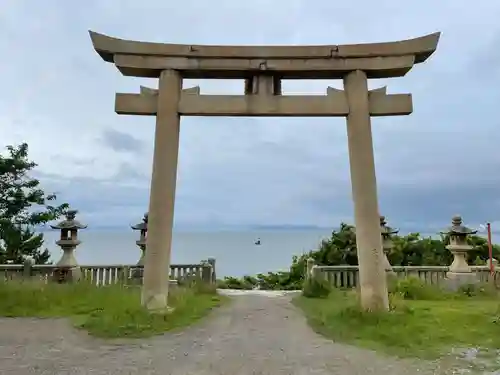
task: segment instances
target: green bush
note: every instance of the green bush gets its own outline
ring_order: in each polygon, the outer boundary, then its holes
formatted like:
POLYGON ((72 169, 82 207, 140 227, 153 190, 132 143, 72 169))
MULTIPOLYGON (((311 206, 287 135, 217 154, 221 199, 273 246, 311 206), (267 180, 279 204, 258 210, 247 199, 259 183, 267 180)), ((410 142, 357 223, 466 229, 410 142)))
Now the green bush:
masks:
POLYGON ((268 290, 301 290, 303 282, 302 279, 293 279, 290 272, 278 272, 276 273, 270 272, 266 274, 261 273, 254 276, 244 276, 243 278, 227 277, 217 280, 217 287, 221 289, 232 289, 249 290, 253 289, 268 290))
POLYGON ((406 300, 433 300, 444 299, 445 295, 444 291, 443 291, 436 286, 432 286, 427 284, 423 281, 418 278, 414 277, 409 277, 402 279, 394 280, 390 282, 388 287, 390 294, 402 296, 401 297, 406 300))
POLYGON ((493 297, 498 295, 498 293, 494 286, 492 286, 486 283, 476 283, 472 284, 467 284, 460 286, 457 292, 462 295, 469 297, 483 296, 488 297, 493 297))
POLYGON ((199 279, 194 279, 187 287, 193 290, 196 294, 201 295, 207 294, 212 295, 216 295, 217 293, 217 288, 216 284, 210 283, 205 282, 199 279))
POLYGON ((397 299, 414 300, 433 300, 456 299, 471 297, 494 297, 498 296, 498 291, 492 286, 486 283, 481 283, 467 284, 460 286, 456 292, 445 290, 435 285, 430 285, 415 277, 410 277, 403 279, 390 280, 388 284, 389 294, 389 298, 393 298, 396 302, 397 299))
POLYGON ((302 280, 293 278, 291 272, 269 272, 266 274, 258 274, 256 280, 256 284, 259 289, 266 290, 298 290, 302 289, 302 280))
POLYGON ((331 285, 326 280, 322 279, 319 280, 311 277, 307 279, 304 283, 302 293, 303 296, 309 298, 326 298, 331 294, 332 289, 331 285))
POLYGON ((391 312, 405 313, 410 314, 412 313, 412 309, 405 300, 402 294, 398 293, 389 293, 388 297, 389 299, 389 308, 391 312))
POLYGON ((466 285, 461 285, 458 290, 459 293, 469 297, 476 296, 478 291, 476 285, 472 284, 464 284, 466 285))
MULTIPOLYGON (((250 289, 255 288, 273 290, 301 290, 305 279, 305 271, 308 259, 312 258, 315 264, 328 266, 347 265, 358 265, 355 227, 342 222, 337 230, 333 230, 330 237, 321 241, 317 249, 293 256, 289 271, 263 274, 259 274, 254 277, 246 276, 241 279, 229 278, 219 285, 225 288, 228 283, 230 288, 241 289, 250 289)), ((393 235, 392 240, 394 245, 387 255, 391 266, 439 266, 452 264, 453 256, 446 246, 449 242, 448 236, 443 235, 438 239, 422 237, 419 233, 411 233, 405 236, 393 235)), ((486 264, 489 254, 487 240, 479 236, 472 235, 468 237, 468 242, 473 248, 467 255, 468 264, 486 264)), ((493 245, 493 257, 499 258, 500 254, 500 245, 493 245)))
POLYGON ((219 289, 229 289, 226 282, 224 281, 226 280, 221 279, 217 279, 216 282, 216 287, 219 289))
POLYGON ((225 277, 225 278, 221 280, 217 280, 217 287, 221 289, 228 289, 247 290, 252 290, 256 286, 249 282, 249 280, 236 278, 234 277, 225 277))

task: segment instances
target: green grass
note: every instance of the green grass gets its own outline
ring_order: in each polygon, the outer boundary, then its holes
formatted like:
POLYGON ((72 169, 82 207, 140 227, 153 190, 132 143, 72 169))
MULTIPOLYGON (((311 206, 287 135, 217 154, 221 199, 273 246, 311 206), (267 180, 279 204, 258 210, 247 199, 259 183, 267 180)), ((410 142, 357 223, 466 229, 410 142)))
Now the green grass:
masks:
POLYGON ((293 302, 303 310, 311 325, 316 331, 334 340, 385 352, 389 354, 405 357, 415 357, 433 359, 450 353, 452 348, 465 348, 478 347, 494 349, 500 347, 500 299, 491 296, 469 297, 457 295, 426 300, 404 300, 400 294, 391 295, 391 311, 386 313, 365 313, 359 307, 356 292, 344 292, 336 290, 332 292, 328 298, 320 299, 306 298, 302 296, 296 298, 293 302))
POLYGON ((102 287, 96 287, 85 283, 67 284, 19 282, 0 283, 0 316, 11 317, 69 317, 76 327, 87 330, 91 335, 106 338, 131 337, 146 337, 159 334, 169 330, 189 325, 208 314, 211 310, 226 301, 224 297, 216 294, 214 288, 185 287, 170 288, 169 299, 169 306, 174 308, 173 312, 166 314, 151 314, 140 305, 140 288, 135 287, 129 288, 118 285, 102 287))

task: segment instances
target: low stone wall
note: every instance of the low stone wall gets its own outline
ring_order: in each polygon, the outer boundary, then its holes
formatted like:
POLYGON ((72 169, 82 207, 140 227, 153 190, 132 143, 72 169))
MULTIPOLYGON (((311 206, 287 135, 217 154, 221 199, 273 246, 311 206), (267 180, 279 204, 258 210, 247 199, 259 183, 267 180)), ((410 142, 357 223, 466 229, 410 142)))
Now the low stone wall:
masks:
MULTIPOLYGON (((328 281, 333 287, 342 288, 356 288, 359 284, 359 271, 358 266, 318 266, 309 262, 307 272, 308 277, 321 278, 328 281)), ((397 278, 416 277, 428 284, 439 285, 446 283, 446 275, 449 270, 449 266, 394 266, 392 269, 393 273, 397 278)), ((488 282, 492 281, 489 266, 470 266, 471 271, 479 282, 488 282)), ((493 275, 493 280, 500 288, 500 267, 495 267, 495 271, 493 275)))
MULTIPOLYGON (((140 282, 142 278, 143 265, 81 265, 77 267, 71 267, 51 265, 35 265, 27 262, 24 264, 12 264, 0 265, 0 281, 16 279, 37 278, 44 280, 49 280, 54 279, 60 282, 64 282, 72 280, 71 274, 78 270, 79 277, 96 285, 107 285, 121 283, 125 283, 133 281, 140 282)), ((181 282, 188 279, 197 278, 208 283, 215 283, 216 278, 215 269, 215 259, 211 259, 195 264, 171 264, 169 279, 181 282)))

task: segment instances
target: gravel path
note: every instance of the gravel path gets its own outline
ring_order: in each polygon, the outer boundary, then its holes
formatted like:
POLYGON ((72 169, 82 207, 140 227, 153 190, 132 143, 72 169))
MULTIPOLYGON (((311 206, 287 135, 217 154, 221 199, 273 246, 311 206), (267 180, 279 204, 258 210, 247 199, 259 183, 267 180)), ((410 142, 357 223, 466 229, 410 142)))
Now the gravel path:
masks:
POLYGON ((0 319, 0 374, 5 375, 45 374, 49 375, 82 374, 88 375, 141 374, 202 375, 277 374, 340 374, 344 375, 367 374, 401 375, 410 374, 442 374, 432 363, 404 361, 379 356, 369 351, 335 343, 321 337, 310 330, 301 314, 291 305, 289 296, 244 295, 232 297, 234 301, 218 310, 200 324, 179 332, 144 340, 113 342, 98 340, 72 328, 67 321, 51 319, 0 319))

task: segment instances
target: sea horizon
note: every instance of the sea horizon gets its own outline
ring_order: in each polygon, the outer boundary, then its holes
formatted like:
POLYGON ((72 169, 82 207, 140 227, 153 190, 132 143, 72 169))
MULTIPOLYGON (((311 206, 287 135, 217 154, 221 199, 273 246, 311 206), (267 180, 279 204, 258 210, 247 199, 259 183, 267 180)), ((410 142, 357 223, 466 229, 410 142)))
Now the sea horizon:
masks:
MULTIPOLYGON (((270 230, 239 231, 227 230, 196 231, 174 230, 173 235, 171 260, 172 264, 194 264, 210 257, 216 258, 216 269, 218 277, 251 275, 289 269, 293 255, 298 255, 318 248, 321 240, 330 237, 331 229, 317 230, 288 231, 270 230), (258 238, 262 241, 260 245, 254 244, 258 238)), ((79 231, 79 238, 82 242, 76 249, 75 255, 79 264, 88 265, 135 264, 139 260, 140 250, 135 243, 139 238, 139 232, 133 230, 93 228, 79 231)), ((62 252, 55 243, 60 235, 59 231, 54 230, 44 232, 45 246, 51 253, 51 261, 56 262, 60 257, 62 252)))
MULTIPOLYGON (((285 271, 289 269, 294 255, 299 256, 304 253, 318 249, 322 240, 331 237, 332 228, 292 230, 263 228, 258 230, 237 230, 225 228, 226 229, 192 231, 175 229, 173 235, 171 260, 172 264, 194 264, 210 257, 216 258, 216 269, 218 277, 251 275, 270 272, 285 271), (255 245, 256 239, 260 239, 260 245, 255 245)), ((140 256, 140 251, 135 242, 139 239, 139 232, 131 229, 125 231, 123 227, 116 229, 93 227, 95 228, 79 230, 79 238, 82 242, 76 249, 75 255, 80 265, 88 265, 136 264, 140 256)), ((59 238, 60 232, 56 230, 44 231, 45 246, 51 253, 50 261, 56 262, 60 259, 62 252, 55 243, 59 238)), ((421 233, 421 237, 429 237, 438 238, 438 233, 421 233)), ((412 231, 399 232, 404 235, 412 231)))

